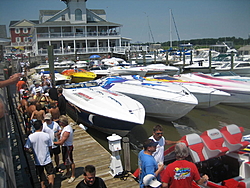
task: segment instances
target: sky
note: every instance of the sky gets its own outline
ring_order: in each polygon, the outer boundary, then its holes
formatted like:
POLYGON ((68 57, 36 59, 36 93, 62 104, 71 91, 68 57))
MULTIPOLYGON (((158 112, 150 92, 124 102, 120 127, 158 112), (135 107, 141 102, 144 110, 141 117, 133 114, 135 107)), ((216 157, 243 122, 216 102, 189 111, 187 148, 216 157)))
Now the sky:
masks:
MULTIPOLYGON (((133 43, 140 42, 166 42, 172 40, 178 40, 177 33, 178 33, 180 40, 186 40, 206 38, 212 38, 229 37, 233 37, 247 39, 250 34, 250 0, 87 0, 87 9, 104 9, 106 13, 107 21, 117 23, 123 25, 121 31, 121 35, 127 38, 131 38, 133 43), (171 8, 175 23, 175 26, 172 20, 170 28, 170 10, 171 8)), ((61 10, 66 8, 66 4, 59 0, 0 0, 0 25, 6 25, 8 30, 8 28, 10 21, 23 20, 23 19, 32 20, 39 20, 39 10, 61 10)))

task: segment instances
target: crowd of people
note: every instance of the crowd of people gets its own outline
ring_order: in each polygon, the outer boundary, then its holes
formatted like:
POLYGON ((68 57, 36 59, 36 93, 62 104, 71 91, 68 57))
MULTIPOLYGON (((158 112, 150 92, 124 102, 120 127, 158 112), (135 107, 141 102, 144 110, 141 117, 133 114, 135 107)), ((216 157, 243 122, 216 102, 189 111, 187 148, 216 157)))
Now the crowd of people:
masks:
MULTIPOLYGON (((74 146, 73 145, 73 130, 66 115, 66 100, 62 94, 63 88, 50 87, 50 82, 47 82, 47 79, 41 79, 42 82, 34 81, 30 86, 25 76, 17 75, 22 77, 16 84, 16 88, 18 93, 19 101, 18 109, 24 116, 26 128, 27 140, 24 148, 26 151, 34 154, 36 170, 42 188, 49 187, 54 187, 54 181, 55 173, 61 173, 61 180, 68 179, 68 183, 72 183, 75 179, 75 165, 73 155, 74 146), (60 154, 61 154, 63 163, 66 168, 64 170, 60 164, 60 154), (54 155, 54 166, 52 161, 54 155), (47 187, 46 185, 47 180, 49 185, 47 187)), ((91 165, 84 167, 84 180, 77 185, 77 187, 91 187, 106 188, 106 186, 102 179, 95 176, 95 167, 91 165), (96 178, 99 181, 95 181, 96 178)))

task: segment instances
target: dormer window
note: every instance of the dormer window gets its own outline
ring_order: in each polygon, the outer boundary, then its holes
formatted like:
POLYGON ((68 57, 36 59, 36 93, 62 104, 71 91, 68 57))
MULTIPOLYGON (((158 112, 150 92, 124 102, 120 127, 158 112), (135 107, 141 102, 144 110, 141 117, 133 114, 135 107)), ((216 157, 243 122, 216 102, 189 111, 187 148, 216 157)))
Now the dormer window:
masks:
POLYGON ((23 28, 23 33, 28 33, 28 28, 23 28))
POLYGON ((82 19, 82 11, 80 9, 76 9, 75 12, 75 20, 77 21, 81 21, 82 19))
POLYGON ((19 28, 15 28, 15 33, 18 34, 20 33, 20 29, 19 28))
POLYGON ((65 15, 63 15, 61 17, 63 22, 64 20, 65 22, 65 15))

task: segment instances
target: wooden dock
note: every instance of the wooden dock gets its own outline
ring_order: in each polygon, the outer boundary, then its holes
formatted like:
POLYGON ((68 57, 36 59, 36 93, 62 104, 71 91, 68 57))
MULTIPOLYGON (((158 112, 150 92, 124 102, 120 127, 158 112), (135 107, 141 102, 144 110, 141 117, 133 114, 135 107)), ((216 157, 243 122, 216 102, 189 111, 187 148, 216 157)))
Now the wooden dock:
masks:
MULTIPOLYGON (((105 182, 108 188, 120 188, 118 187, 124 188, 128 187, 131 188, 135 187, 139 187, 139 185, 130 175, 126 180, 122 180, 119 178, 115 178, 109 173, 109 169, 110 161, 111 154, 94 139, 84 130, 77 125, 73 125, 74 133, 74 139, 73 143, 74 147, 73 156, 76 168, 76 180, 69 184, 67 179, 63 180, 60 178, 61 174, 56 174, 55 179, 55 188, 64 187, 71 188, 75 188, 78 183, 83 179, 83 167, 89 164, 95 165, 97 171, 96 176, 101 177, 105 182)), ((60 157, 60 162, 62 162, 61 159, 60 157)))

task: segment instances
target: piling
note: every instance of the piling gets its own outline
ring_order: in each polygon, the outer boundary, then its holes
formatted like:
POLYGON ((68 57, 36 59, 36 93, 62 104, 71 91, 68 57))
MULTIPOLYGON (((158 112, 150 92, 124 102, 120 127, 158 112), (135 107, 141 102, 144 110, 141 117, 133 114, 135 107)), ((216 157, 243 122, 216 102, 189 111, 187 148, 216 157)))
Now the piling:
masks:
POLYGON ((209 73, 212 73, 211 62, 212 58, 211 57, 211 50, 209 50, 209 73))
POLYGON ((234 67, 233 69, 234 65, 234 54, 235 53, 231 52, 231 71, 233 71, 234 67))
POLYGON ((123 143, 124 159, 124 167, 125 171, 131 172, 131 168, 130 157, 130 151, 129 138, 127 137, 125 137, 122 139, 123 143))

